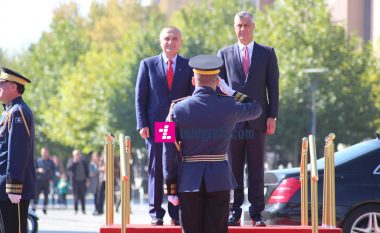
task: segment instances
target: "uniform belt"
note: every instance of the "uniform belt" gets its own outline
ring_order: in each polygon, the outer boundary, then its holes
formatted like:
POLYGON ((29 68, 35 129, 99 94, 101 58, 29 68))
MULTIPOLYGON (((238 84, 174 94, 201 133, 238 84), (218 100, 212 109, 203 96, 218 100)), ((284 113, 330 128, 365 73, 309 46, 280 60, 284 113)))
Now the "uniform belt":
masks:
POLYGON ((183 162, 213 162, 226 161, 227 159, 227 155, 225 154, 221 155, 201 155, 187 156, 183 156, 182 159, 183 162))

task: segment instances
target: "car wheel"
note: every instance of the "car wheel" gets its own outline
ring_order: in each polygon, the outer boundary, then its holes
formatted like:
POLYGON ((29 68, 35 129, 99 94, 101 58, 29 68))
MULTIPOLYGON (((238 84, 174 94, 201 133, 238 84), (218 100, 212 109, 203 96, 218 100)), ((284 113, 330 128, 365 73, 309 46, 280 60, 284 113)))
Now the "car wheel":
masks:
POLYGON ((376 233, 380 232, 380 205, 366 205, 356 209, 348 215, 347 219, 344 221, 343 226, 343 233, 376 233))
POLYGON ((38 231, 38 223, 37 219, 29 215, 28 214, 27 221, 27 232, 30 233, 37 233, 38 231))

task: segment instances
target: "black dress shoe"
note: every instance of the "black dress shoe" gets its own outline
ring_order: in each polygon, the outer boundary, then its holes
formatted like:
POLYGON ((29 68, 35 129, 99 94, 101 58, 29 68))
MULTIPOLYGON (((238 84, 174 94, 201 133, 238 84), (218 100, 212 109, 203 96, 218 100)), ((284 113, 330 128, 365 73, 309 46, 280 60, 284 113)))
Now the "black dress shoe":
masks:
POLYGON ((153 226, 162 226, 163 224, 163 220, 158 218, 152 218, 151 223, 153 226))
POLYGON ((101 212, 96 211, 92 214, 95 216, 98 216, 104 214, 101 212))
POLYGON ((252 218, 252 225, 258 227, 265 227, 266 225, 265 221, 262 218, 260 214, 256 215, 255 214, 252 218))
POLYGON ((241 221, 240 218, 235 218, 237 217, 233 216, 228 220, 228 226, 239 226, 241 225, 241 221))

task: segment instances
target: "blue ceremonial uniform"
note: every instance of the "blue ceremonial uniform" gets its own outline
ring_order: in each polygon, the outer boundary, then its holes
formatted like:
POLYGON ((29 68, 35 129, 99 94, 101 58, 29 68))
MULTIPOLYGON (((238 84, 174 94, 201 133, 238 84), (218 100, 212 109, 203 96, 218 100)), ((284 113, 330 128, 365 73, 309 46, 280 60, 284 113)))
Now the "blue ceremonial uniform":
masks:
POLYGON ((22 95, 25 90, 25 85, 32 82, 22 75, 6 67, 0 67, 0 100, 3 104, 5 110, 0 117, 0 231, 6 233, 27 233, 27 219, 29 203, 35 196, 35 189, 36 179, 34 159, 34 148, 35 144, 33 112, 23 100, 22 95))
POLYGON ((21 194, 22 200, 32 200, 35 196, 35 183, 36 183, 34 159, 34 125, 33 114, 20 95, 4 108, 6 109, 2 114, 0 120, 0 200, 2 201, 6 200, 9 201, 8 194, 21 194))
MULTIPOLYGON (((226 154, 233 130, 237 122, 252 120, 260 116, 262 109, 256 101, 249 103, 237 103, 232 97, 217 95, 215 90, 207 86, 196 87, 192 96, 176 103, 169 114, 169 118, 176 124, 177 134, 176 136, 180 142, 180 152, 178 153, 173 143, 164 143, 164 164, 165 192, 170 195, 178 195, 180 203, 180 214, 181 224, 185 233, 227 232, 227 224, 229 204, 229 190, 237 187, 226 154)), ((244 99, 242 95, 238 92, 234 99, 244 99)))
POLYGON ((171 185, 178 184, 176 192, 196 192, 200 190, 201 183, 204 178, 206 189, 211 192, 233 189, 237 186, 227 160, 214 162, 179 162, 179 167, 177 170, 177 160, 182 161, 184 157, 188 157, 200 155, 223 155, 227 153, 228 145, 231 138, 233 130, 237 122, 252 120, 258 117, 262 112, 261 108, 257 102, 249 103, 238 103, 231 97, 218 95, 211 87, 197 87, 192 96, 175 104, 171 113, 172 121, 176 123, 177 132, 181 147, 181 150, 178 157, 177 152, 173 143, 164 143, 164 175, 167 186, 166 189, 171 189, 171 185))

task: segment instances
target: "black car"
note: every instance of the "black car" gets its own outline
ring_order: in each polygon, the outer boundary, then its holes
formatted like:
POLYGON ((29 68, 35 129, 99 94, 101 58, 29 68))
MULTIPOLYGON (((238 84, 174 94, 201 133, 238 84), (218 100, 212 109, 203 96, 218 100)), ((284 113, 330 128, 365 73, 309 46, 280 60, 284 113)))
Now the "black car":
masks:
MULTIPOLYGON (((337 227, 343 228, 343 233, 380 233, 380 137, 376 139, 362 142, 335 153, 335 173, 336 195, 336 219, 337 227)), ((301 197, 299 176, 300 168, 292 168, 290 169, 275 170, 266 172, 264 176, 266 193, 266 206, 262 216, 266 219, 267 224, 274 225, 300 225, 301 221, 301 197)), ((318 184, 318 197, 319 203, 318 207, 319 219, 319 224, 321 224, 322 214, 322 202, 324 158, 317 160, 317 166, 319 179, 318 184)), ((309 187, 309 225, 311 225, 310 182, 310 166, 308 167, 309 187)))

